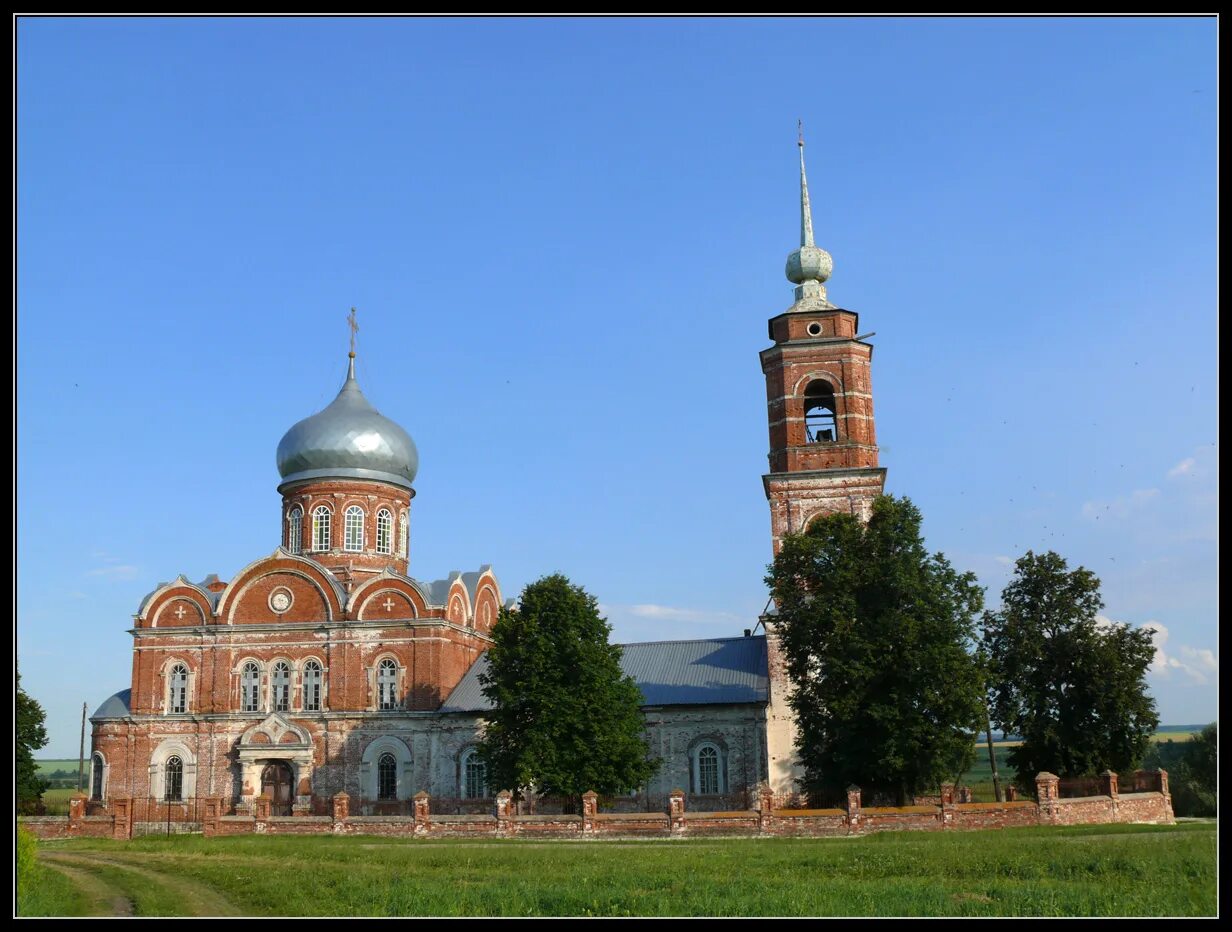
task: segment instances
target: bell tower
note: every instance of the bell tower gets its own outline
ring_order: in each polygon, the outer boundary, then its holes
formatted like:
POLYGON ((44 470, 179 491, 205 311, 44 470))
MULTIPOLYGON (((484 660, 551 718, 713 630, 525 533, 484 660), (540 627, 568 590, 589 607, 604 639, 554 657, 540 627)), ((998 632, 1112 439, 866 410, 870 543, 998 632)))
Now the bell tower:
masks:
POLYGON ((829 302, 824 284, 833 269, 831 256, 815 244, 801 132, 799 139, 801 194, 801 245, 787 257, 786 277, 796 285, 793 305, 768 321, 769 337, 775 344, 759 354, 766 379, 770 449, 768 473, 762 477, 765 493, 770 504, 773 550, 778 554, 784 534, 801 532, 817 516, 844 510, 867 519, 872 500, 883 493, 885 469, 878 466, 870 372, 872 345, 865 341, 872 333, 859 335, 859 315, 829 302))

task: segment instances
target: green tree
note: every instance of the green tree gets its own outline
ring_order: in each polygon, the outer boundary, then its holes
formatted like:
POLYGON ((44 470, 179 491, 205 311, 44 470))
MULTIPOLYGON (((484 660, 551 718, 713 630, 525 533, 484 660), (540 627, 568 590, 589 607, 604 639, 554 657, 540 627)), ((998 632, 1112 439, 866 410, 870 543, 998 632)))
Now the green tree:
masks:
POLYGON ((965 771, 973 756, 975 734, 982 725, 984 688, 980 663, 972 651, 976 616, 982 607, 983 592, 972 573, 958 574, 941 554, 928 555, 921 536, 921 513, 909 500, 883 496, 874 502, 867 526, 851 514, 831 514, 812 522, 804 533, 786 537, 766 579, 778 610, 774 628, 781 639, 793 690, 789 700, 797 719, 799 757, 804 769, 803 788, 816 802, 835 802, 850 784, 894 798, 901 806, 913 795, 930 791, 965 771))
POLYGON ((16 792, 18 812, 33 812, 48 784, 38 775, 38 769, 33 757, 33 752, 45 746, 48 740, 44 724, 45 714, 40 704, 25 693, 20 684, 20 673, 17 677, 16 714, 16 792))
POLYGON ((1003 591, 1001 609, 984 613, 982 642, 989 658, 991 715, 1001 728, 1020 736, 1023 742, 1006 756, 1024 790, 1032 789, 1037 772, 1048 771, 1067 777, 1133 769, 1142 760, 1158 722, 1154 701, 1147 691, 1145 676, 1154 656, 1151 629, 1098 623, 1097 613, 1103 606, 1096 575, 1083 567, 1070 571, 1065 560, 1053 551, 1037 555, 1030 551, 1016 562, 1015 575, 1003 591))
POLYGON ((595 598, 560 574, 543 577, 523 589, 517 609, 503 609, 492 633, 493 643, 487 654, 489 667, 479 680, 493 707, 487 716, 479 752, 488 767, 489 785, 516 789, 533 786, 541 794, 566 796, 575 802, 589 789, 605 795, 629 792, 647 783, 659 764, 650 758, 645 740, 641 690, 620 668, 621 647, 609 643, 610 625, 600 616, 595 598))

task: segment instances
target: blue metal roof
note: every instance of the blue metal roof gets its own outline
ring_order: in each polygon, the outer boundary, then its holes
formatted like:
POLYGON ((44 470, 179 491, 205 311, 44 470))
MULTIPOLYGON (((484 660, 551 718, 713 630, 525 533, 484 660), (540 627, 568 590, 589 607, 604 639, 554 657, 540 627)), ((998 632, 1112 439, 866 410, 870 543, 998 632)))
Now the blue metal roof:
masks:
POLYGON ((91 719, 115 718, 127 717, 131 710, 131 689, 125 689, 118 692, 103 702, 91 717, 91 719))
MULTIPOLYGON (((645 706, 708 704, 763 703, 768 701, 768 666, 765 636, 752 636, 701 640, 649 642, 624 644, 621 666, 624 673, 632 677, 642 691, 645 706)), ((441 712, 481 712, 492 707, 480 689, 479 675, 489 667, 485 653, 472 666, 441 707, 441 712)))

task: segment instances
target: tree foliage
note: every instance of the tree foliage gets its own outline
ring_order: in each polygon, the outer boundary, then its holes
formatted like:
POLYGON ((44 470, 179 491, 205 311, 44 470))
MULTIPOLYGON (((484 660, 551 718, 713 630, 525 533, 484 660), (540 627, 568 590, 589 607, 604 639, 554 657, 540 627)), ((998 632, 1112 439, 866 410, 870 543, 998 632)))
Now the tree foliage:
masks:
POLYGON ((590 789, 605 795, 628 792, 644 785, 658 768, 645 744, 641 689, 620 668, 621 647, 609 643, 610 625, 600 616, 595 598, 557 573, 526 586, 516 610, 503 609, 493 630, 487 670, 480 678, 483 691, 494 707, 488 714, 479 753, 487 765, 490 785, 515 789, 533 786, 541 794, 576 798, 590 789))
POLYGON ((799 757, 804 769, 803 787, 815 801, 836 801, 850 783, 867 792, 893 796, 901 806, 912 795, 935 790, 942 781, 953 780, 968 767, 983 714, 983 681, 979 663, 971 650, 983 593, 972 573, 958 574, 941 554, 928 555, 920 533, 921 514, 909 500, 883 496, 875 502, 867 526, 850 514, 832 514, 813 521, 803 534, 786 537, 766 579, 778 609, 775 630, 781 638, 793 690, 789 700, 797 719, 799 757))
POLYGON ((1149 769, 1165 769, 1168 773, 1173 810, 1176 816, 1217 816, 1217 723, 1211 722, 1189 741, 1177 742, 1170 739, 1163 741, 1153 741, 1142 765, 1149 769))
POLYGON ((45 746, 48 740, 44 724, 45 715, 41 705, 22 689, 18 672, 17 679, 15 724, 16 728, 16 762, 15 771, 18 812, 31 812, 38 804, 48 784, 38 776, 38 769, 33 757, 33 752, 45 746))
POLYGON ((1103 606, 1096 575, 1083 567, 1070 571, 1065 560, 1053 551, 1037 555, 1030 551, 1016 562, 1015 575, 1003 591, 1001 608, 983 615, 983 644, 990 662, 990 697, 993 720, 1003 729, 1021 737, 1023 742, 1007 755, 1021 788, 1032 789, 1037 772, 1046 771, 1067 777, 1133 769, 1142 759, 1158 723, 1154 701, 1148 693, 1144 677, 1154 657, 1151 629, 1100 623, 1096 615, 1103 606))

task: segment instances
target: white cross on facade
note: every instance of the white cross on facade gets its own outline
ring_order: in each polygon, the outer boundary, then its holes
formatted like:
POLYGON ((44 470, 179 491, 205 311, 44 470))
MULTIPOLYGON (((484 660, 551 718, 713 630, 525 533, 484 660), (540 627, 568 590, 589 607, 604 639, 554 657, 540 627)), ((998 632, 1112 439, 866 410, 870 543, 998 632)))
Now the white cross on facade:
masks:
POLYGON ((175 612, 176 616, 181 619, 186 613, 184 608, 182 604, 177 607, 175 612))
POLYGON ((392 598, 387 596, 387 598, 383 604, 387 611, 391 611, 394 605, 392 598))

